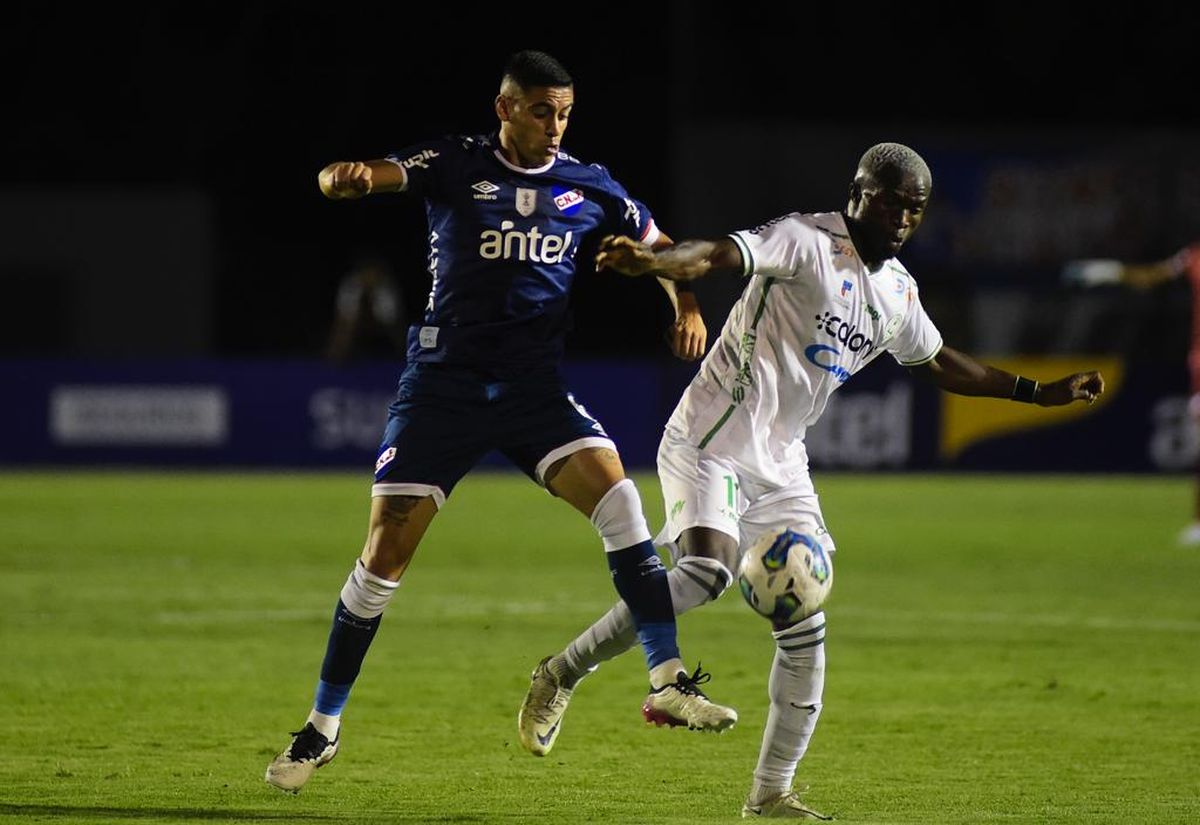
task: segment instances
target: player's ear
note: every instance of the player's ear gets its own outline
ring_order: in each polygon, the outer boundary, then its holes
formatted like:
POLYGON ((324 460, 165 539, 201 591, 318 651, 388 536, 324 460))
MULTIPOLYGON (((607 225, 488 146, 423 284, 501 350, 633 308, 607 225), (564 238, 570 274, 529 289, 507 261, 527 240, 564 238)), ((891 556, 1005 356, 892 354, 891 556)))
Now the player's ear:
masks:
POLYGON ((501 94, 496 97, 495 104, 495 110, 498 117, 502 122, 508 122, 511 117, 511 101, 505 95, 501 94))

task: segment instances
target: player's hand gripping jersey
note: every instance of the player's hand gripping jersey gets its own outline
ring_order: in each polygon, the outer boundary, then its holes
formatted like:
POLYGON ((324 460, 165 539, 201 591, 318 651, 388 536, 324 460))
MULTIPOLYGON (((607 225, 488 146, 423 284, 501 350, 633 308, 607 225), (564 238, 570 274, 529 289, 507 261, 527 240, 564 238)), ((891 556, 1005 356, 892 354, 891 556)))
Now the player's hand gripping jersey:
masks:
POLYGON ((440 139, 414 145, 386 157, 406 170, 408 191, 425 199, 429 233, 429 269, 434 280, 422 323, 409 329, 408 360, 512 368, 558 363, 568 325, 568 296, 575 272, 577 251, 584 236, 595 230, 632 236, 652 244, 659 236, 648 208, 636 201, 599 164, 586 165, 563 153, 541 168, 527 169, 511 165, 500 152, 494 135, 440 139))
POLYGON ((807 427, 819 418, 831 393, 881 353, 888 351, 903 365, 910 366, 930 361, 942 347, 942 338, 920 304, 916 282, 896 259, 887 260, 875 273, 868 272, 854 247, 841 213, 789 214, 730 236, 741 250, 749 282, 730 314, 720 336, 668 422, 668 429, 695 445, 735 464, 739 470, 770 484, 784 484, 808 467, 803 440, 807 427))

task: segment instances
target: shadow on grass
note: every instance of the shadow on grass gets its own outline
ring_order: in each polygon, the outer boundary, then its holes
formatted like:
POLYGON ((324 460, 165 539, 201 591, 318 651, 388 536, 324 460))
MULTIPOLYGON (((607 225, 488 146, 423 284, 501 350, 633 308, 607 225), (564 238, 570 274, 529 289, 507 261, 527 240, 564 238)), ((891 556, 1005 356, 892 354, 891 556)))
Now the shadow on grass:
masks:
MULTIPOLYGON (((428 815, 401 812, 373 811, 368 815, 358 812, 338 814, 306 813, 291 811, 260 811, 254 810, 145 807, 81 806, 39 804, 14 804, 0 803, 0 817, 34 817, 50 819, 60 818, 70 821, 101 819, 110 821, 160 819, 190 821, 235 821, 240 820, 263 821, 324 822, 362 822, 382 820, 389 822, 426 822, 467 823, 495 821, 497 815, 471 814, 428 815)), ((500 819, 514 818, 521 815, 499 815, 500 819)))

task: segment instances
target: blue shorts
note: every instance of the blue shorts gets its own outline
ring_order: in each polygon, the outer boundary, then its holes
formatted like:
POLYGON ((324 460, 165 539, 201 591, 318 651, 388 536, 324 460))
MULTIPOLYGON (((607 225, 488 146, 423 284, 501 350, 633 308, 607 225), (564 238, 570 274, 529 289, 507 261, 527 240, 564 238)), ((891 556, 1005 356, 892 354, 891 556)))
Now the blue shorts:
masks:
POLYGON ((556 461, 579 450, 592 447, 616 448, 601 426, 573 399, 556 369, 541 370, 502 380, 471 368, 432 363, 410 362, 401 376, 377 458, 372 495, 400 495, 433 496, 439 508, 457 482, 492 449, 500 452, 539 484, 544 484, 544 473, 556 461))

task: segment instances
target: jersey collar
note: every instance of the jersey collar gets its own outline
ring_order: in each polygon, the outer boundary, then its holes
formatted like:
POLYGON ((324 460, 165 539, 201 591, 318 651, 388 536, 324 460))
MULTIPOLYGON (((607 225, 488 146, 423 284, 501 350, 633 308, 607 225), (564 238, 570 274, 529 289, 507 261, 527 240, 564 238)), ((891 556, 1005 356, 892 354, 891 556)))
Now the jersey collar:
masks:
POLYGON ((532 175, 541 174, 549 170, 557 161, 557 156, 541 167, 533 168, 524 168, 513 164, 506 159, 498 146, 493 152, 498 161, 510 170, 523 174, 532 175))

